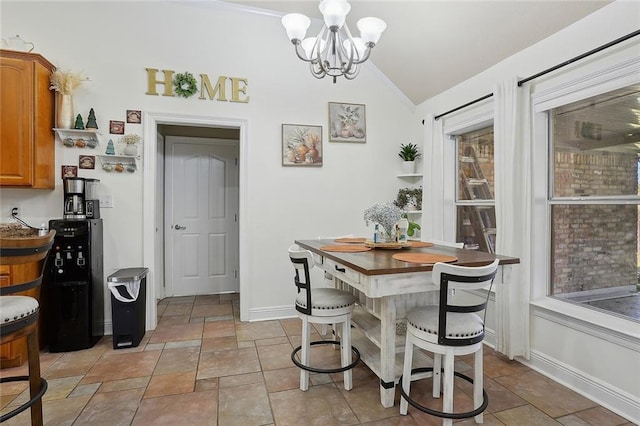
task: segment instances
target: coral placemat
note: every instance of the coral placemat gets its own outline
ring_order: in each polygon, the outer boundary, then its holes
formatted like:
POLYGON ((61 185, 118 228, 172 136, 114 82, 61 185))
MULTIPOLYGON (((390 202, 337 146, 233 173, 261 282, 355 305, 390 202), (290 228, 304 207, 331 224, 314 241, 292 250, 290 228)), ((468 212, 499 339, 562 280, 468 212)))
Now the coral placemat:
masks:
POLYGON ((359 238, 348 237, 344 237, 342 238, 338 238, 334 240, 335 242, 340 243, 364 243, 366 240, 367 239, 363 237, 359 238))
POLYGON ((407 262, 413 263, 428 264, 434 264, 438 262, 453 262, 457 260, 457 257, 453 256, 433 253, 398 253, 393 255, 392 257, 397 260, 407 262))
POLYGON ((330 252, 365 252, 371 250, 370 248, 363 245, 345 244, 343 245, 330 245, 320 246, 320 250, 330 252))
POLYGON ((415 248, 430 247, 434 246, 434 243, 419 241, 410 240, 409 242, 411 247, 415 248))

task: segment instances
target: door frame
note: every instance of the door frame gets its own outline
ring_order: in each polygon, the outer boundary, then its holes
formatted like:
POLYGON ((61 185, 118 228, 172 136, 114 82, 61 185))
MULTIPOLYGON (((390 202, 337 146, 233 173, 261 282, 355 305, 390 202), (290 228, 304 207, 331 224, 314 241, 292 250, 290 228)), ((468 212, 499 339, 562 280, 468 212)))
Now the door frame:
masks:
POLYGON ((243 119, 234 119, 223 117, 210 117, 164 113, 144 112, 143 171, 143 239, 142 244, 144 265, 150 270, 147 279, 146 330, 155 330, 157 323, 157 296, 163 294, 163 283, 156 279, 156 271, 160 268, 164 269, 164 265, 156 265, 158 250, 163 251, 164 243, 161 238, 163 234, 156 231, 164 224, 156 224, 156 211, 158 207, 156 197, 156 190, 159 180, 157 166, 158 125, 162 124, 205 127, 230 128, 239 129, 239 274, 240 304, 240 321, 247 321, 249 316, 248 296, 249 292, 248 283, 250 279, 248 240, 248 217, 247 213, 248 199, 248 121, 243 119))

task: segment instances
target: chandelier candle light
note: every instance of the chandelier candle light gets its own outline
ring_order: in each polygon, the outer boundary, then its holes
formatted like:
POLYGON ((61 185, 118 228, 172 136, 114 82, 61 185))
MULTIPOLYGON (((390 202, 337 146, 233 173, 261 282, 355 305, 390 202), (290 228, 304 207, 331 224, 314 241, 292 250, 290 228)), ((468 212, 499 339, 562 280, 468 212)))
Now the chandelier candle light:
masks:
POLYGON ((346 17, 352 7, 347 0, 322 0, 319 5, 319 9, 324 18, 324 24, 317 37, 304 38, 310 25, 310 20, 307 16, 296 13, 285 15, 282 19, 282 23, 286 30, 288 37, 295 46, 296 55, 302 60, 310 63, 311 73, 317 78, 322 78, 327 75, 333 78, 334 84, 337 77, 342 76, 350 80, 355 78, 359 72, 359 65, 363 63, 369 58, 371 50, 378 42, 382 33, 386 28, 386 24, 383 20, 373 17, 368 17, 360 19, 357 24, 361 37, 353 37, 345 23, 346 17))

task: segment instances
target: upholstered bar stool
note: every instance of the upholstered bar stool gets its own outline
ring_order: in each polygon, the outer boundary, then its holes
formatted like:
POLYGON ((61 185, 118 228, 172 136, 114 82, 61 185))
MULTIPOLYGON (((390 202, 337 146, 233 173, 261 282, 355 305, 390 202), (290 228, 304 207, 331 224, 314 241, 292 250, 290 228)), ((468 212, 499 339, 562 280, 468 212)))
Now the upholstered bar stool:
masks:
MULTIPOLYGON (((360 359, 360 352, 351 345, 351 317, 355 304, 355 296, 343 290, 332 288, 311 288, 310 270, 314 265, 312 253, 293 244, 288 250, 290 258, 295 270, 294 282, 298 293, 295 303, 295 307, 302 322, 302 340, 301 345, 294 349, 291 355, 292 362, 301 369, 300 382, 300 389, 304 391, 308 390, 309 382, 309 372, 322 373, 344 373, 344 388, 349 391, 352 387, 352 375, 351 369, 356 366, 360 359), (310 346, 329 344, 341 345, 341 367, 332 369, 324 368, 317 368, 309 365, 310 346), (310 342, 311 327, 309 323, 341 325, 340 340, 323 340, 310 342), (300 356, 298 361, 298 351, 300 356)), ((336 337, 338 337, 337 330, 334 330, 336 337)))
POLYGON ((452 419, 475 418, 476 423, 482 423, 484 411, 488 404, 488 397, 483 388, 483 367, 482 342, 484 338, 484 321, 489 291, 484 302, 476 305, 467 305, 456 302, 451 290, 471 290, 484 288, 492 284, 498 268, 499 259, 488 265, 479 267, 466 267, 437 262, 433 268, 433 283, 440 287, 439 306, 426 306, 412 310, 407 316, 407 328, 403 375, 402 380, 400 414, 407 415, 408 404, 426 413, 444 418, 443 425, 452 425, 452 419), (411 381, 421 379, 426 377, 433 377, 432 397, 439 398, 441 381, 443 382, 443 411, 431 409, 420 404, 410 397, 410 389, 411 381), (453 393, 454 375, 473 384, 474 410, 460 413, 453 412, 453 393), (434 353, 434 368, 422 368, 412 369, 413 346, 434 353), (474 379, 454 371, 454 357, 460 355, 466 355, 474 353, 474 379), (441 364, 444 355, 444 366, 441 364))
POLYGON ((42 407, 42 398, 47 389, 47 382, 40 375, 39 340, 38 342, 39 290, 47 255, 52 245, 55 231, 51 231, 44 236, 21 238, 0 238, 0 265, 12 265, 11 283, 7 286, 0 286, 0 344, 9 343, 26 336, 28 368, 28 376, 1 377, 0 382, 29 381, 30 398, 27 402, 0 417, 0 423, 11 418, 31 407, 31 424, 41 426, 43 422, 42 407), (25 282, 14 282, 23 278, 25 282), (33 294, 34 298, 23 294, 33 294))

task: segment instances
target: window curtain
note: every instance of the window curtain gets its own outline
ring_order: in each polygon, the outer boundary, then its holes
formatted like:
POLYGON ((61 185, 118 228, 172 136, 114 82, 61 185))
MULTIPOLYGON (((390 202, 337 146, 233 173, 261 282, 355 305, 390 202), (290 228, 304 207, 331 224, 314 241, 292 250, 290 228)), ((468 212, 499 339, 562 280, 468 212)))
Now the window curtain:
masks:
POLYGON ((425 123, 424 172, 423 217, 422 223, 423 233, 422 239, 427 240, 430 238, 440 240, 444 240, 444 179, 443 120, 435 120, 433 114, 428 114, 425 123))
POLYGON ((503 285, 496 286, 496 350, 506 355, 511 359, 516 356, 522 356, 529 360, 530 352, 529 317, 530 283, 530 267, 532 232, 532 150, 530 96, 530 86, 518 87, 516 77, 495 85, 493 94, 494 100, 494 128, 495 196, 497 231, 495 252, 520 258, 520 264, 507 268, 503 285))

